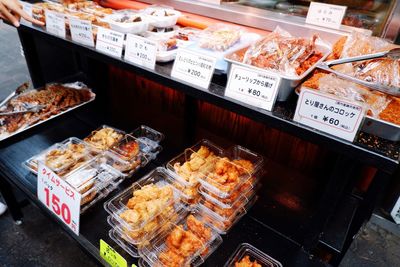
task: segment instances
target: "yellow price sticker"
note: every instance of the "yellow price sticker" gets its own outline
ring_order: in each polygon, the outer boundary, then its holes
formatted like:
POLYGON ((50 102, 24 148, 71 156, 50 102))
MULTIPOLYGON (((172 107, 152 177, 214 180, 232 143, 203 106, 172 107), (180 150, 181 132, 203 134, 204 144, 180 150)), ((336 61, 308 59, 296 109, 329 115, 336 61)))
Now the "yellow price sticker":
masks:
POLYGON ((132 264, 132 266, 130 267, 137 267, 137 265, 136 264, 132 264))
POLYGON ((117 252, 109 245, 104 241, 101 238, 100 240, 100 255, 110 266, 115 267, 127 267, 127 261, 117 252))

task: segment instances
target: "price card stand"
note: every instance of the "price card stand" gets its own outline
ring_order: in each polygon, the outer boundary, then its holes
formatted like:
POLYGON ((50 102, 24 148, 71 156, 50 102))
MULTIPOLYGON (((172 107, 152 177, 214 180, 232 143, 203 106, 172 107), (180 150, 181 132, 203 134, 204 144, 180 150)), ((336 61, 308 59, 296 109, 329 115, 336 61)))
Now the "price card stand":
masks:
POLYGON ((46 24, 46 31, 59 37, 64 38, 66 37, 65 19, 65 15, 61 13, 56 12, 49 10, 45 10, 46 24))
POLYGON ((120 58, 122 57, 123 44, 124 42, 125 34, 121 33, 108 29, 100 27, 98 29, 96 46, 96 50, 97 50, 108 55, 120 58))
POLYGON ((216 58, 186 49, 179 48, 176 57, 171 74, 172 77, 193 85, 204 89, 208 89, 210 82, 214 72, 216 62, 216 58))
POLYGON ((157 44, 156 42, 143 37, 131 34, 127 34, 127 38, 126 45, 125 54, 124 58, 129 62, 154 70, 156 62, 157 44))
POLYGON ((237 100, 266 110, 271 111, 274 105, 278 92, 278 90, 281 80, 279 76, 273 73, 266 74, 265 71, 245 67, 234 64, 232 64, 226 89, 225 94, 227 96, 237 100))
POLYGON ((311 2, 309 8, 306 19, 306 23, 320 26, 329 28, 338 29, 341 27, 341 24, 347 8, 346 6, 328 4, 315 2, 311 2))
POLYGON ((353 142, 365 114, 365 109, 362 105, 346 100, 341 99, 332 95, 309 89, 303 89, 300 94, 297 105, 294 117, 294 120, 300 123, 349 141, 353 142))
POLYGON ((79 235, 80 212, 81 196, 75 189, 55 174, 54 172, 41 162, 39 162, 38 167, 37 192, 38 198, 53 214, 73 231, 77 235, 79 235))
POLYGON ((86 45, 92 47, 94 47, 94 41, 92 27, 92 23, 89 21, 83 20, 76 18, 71 17, 69 20, 71 35, 72 40, 81 44, 86 45))

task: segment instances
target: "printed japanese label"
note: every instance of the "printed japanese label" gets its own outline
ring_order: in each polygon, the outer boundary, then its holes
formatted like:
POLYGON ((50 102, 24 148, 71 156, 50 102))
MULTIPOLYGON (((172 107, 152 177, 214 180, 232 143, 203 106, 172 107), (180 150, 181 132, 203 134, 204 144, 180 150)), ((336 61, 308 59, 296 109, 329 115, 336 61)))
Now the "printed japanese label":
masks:
MULTIPOLYGON (((22 6, 24 11, 30 16, 32 17, 32 4, 25 2, 22 1, 20 2, 22 6)), ((28 25, 28 26, 32 25, 32 23, 27 21, 23 18, 21 16, 21 21, 20 21, 22 25, 28 25)))
POLYGON ((65 38, 66 34, 65 23, 65 18, 64 14, 56 12, 49 10, 45 10, 46 24, 46 28, 47 32, 48 32, 62 38, 65 38))
POLYGON ((341 24, 347 8, 346 6, 328 4, 315 2, 311 2, 309 8, 306 19, 306 23, 312 24, 324 27, 338 29, 340 28, 341 24))
POLYGON ((397 201, 390 214, 391 214, 391 215, 393 219, 396 223, 396 224, 400 224, 400 196, 397 201))
POLYGON ((117 252, 109 245, 104 241, 101 238, 100 241, 100 256, 112 267, 127 267, 127 261, 117 252))
POLYGON ((69 20, 70 27, 71 33, 71 37, 73 41, 89 46, 94 47, 94 41, 92 29, 92 25, 90 21, 80 19, 71 17, 69 20))
POLYGON ((364 107, 360 104, 341 99, 332 95, 325 94, 314 90, 303 89, 300 94, 297 105, 294 120, 303 124, 330 134, 349 141, 353 141, 365 114, 364 107))
POLYGON ((260 71, 232 64, 228 81, 225 93, 226 96, 230 97, 242 102, 270 111, 272 110, 278 91, 279 85, 281 80, 278 75, 271 73, 266 74, 264 71, 260 71))
POLYGON ((106 54, 116 57, 122 57, 123 44, 125 35, 122 33, 117 32, 112 30, 100 27, 98 29, 96 46, 96 50, 100 51, 106 54))
POLYGON ((153 69, 155 68, 157 48, 157 44, 156 42, 143 37, 131 34, 127 34, 127 39, 125 53, 125 60, 139 65, 148 68, 153 69))
POLYGON ((179 49, 172 69, 171 76, 178 79, 199 87, 201 88, 208 89, 212 76, 214 72, 216 62, 216 58, 205 55, 188 50, 184 49, 179 49))
POLYGON ((81 194, 79 193, 71 186, 58 176, 41 162, 39 162, 38 167, 37 191, 38 199, 53 213, 77 235, 79 235, 79 230, 81 199, 81 194))

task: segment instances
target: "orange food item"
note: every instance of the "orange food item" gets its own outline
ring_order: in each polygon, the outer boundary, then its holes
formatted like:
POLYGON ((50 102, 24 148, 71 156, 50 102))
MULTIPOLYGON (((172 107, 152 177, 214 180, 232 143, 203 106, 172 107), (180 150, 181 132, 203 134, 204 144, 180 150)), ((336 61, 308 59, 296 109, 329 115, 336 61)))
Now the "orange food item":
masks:
POLYGON ((394 97, 392 99, 385 109, 379 114, 379 118, 389 122, 394 123, 400 125, 400 98, 394 97))
POLYGON ((249 256, 248 255, 246 256, 240 261, 235 263, 235 267, 262 267, 262 265, 258 264, 256 260, 253 262, 251 261, 249 256))

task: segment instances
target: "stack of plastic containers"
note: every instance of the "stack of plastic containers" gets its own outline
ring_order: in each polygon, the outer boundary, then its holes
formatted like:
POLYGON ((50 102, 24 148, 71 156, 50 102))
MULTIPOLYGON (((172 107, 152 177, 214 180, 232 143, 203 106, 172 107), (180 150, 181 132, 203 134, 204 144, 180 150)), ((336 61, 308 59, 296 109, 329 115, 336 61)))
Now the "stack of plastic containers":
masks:
POLYGON ((243 243, 239 245, 239 246, 224 266, 225 267, 246 266, 253 266, 274 267, 282 267, 282 264, 253 246, 247 243, 243 243))
POLYGON ((81 205, 81 214, 98 201, 106 196, 118 186, 126 177, 130 176, 139 168, 146 165, 150 160, 155 158, 161 148, 159 144, 163 138, 162 134, 146 126, 141 126, 129 134, 109 126, 103 125, 83 140, 73 137, 69 138, 63 142, 55 144, 24 162, 23 166, 30 171, 37 174, 38 166, 39 161, 43 163, 82 194, 81 205))

